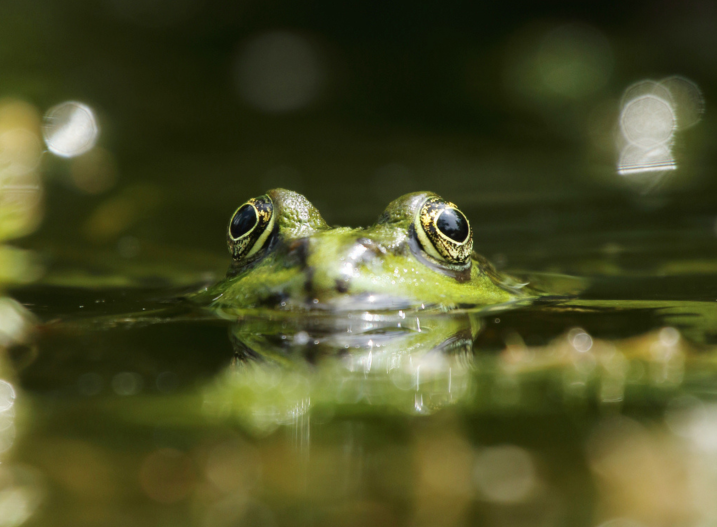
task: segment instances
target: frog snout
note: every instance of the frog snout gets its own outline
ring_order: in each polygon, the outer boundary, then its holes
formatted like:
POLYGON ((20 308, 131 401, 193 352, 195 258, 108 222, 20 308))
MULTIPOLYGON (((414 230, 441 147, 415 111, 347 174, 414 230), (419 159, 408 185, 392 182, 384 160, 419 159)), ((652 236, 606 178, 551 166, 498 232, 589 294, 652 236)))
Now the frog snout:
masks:
POLYGON ((305 263, 304 269, 305 279, 305 289, 310 296, 321 297, 327 295, 351 293, 351 281, 356 275, 360 267, 369 263, 381 255, 381 249, 377 243, 366 237, 357 238, 347 242, 345 235, 340 237, 322 235, 295 241, 296 246, 290 249, 297 254, 297 259, 302 258, 305 263))

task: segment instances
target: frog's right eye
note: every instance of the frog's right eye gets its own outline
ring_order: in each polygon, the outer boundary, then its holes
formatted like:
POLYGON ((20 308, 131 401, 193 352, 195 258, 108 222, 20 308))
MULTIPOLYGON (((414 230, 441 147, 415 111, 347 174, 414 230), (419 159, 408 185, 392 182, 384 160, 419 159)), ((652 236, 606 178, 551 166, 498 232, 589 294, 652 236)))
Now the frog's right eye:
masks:
POLYGON ((229 250, 235 260, 243 260, 253 256, 266 245, 274 226, 274 213, 273 202, 269 196, 265 195, 251 199, 236 210, 228 226, 228 244, 229 250))

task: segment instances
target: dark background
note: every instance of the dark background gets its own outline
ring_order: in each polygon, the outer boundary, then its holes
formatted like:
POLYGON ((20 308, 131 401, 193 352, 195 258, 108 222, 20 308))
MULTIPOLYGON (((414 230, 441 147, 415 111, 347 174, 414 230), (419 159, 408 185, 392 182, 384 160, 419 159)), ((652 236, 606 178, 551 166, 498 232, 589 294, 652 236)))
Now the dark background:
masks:
MULTIPOLYGON (((113 0, 97 1, 3 0, 0 10, 0 95, 31 102, 40 113, 65 100, 79 100, 95 110, 102 132, 97 146, 105 150, 118 177, 114 186, 97 195, 75 188, 69 176, 74 161, 44 155, 42 167, 46 185, 46 216, 38 231, 23 244, 34 247, 83 246, 112 250, 120 244, 181 246, 223 255, 226 220, 244 200, 279 185, 300 191, 318 206, 329 223, 356 225, 371 222, 391 200, 408 191, 432 190, 459 204, 473 221, 477 241, 496 251, 509 239, 536 244, 566 230, 578 234, 621 228, 670 228, 697 224, 710 229, 715 209, 712 138, 715 128, 711 103, 717 78, 717 5, 707 1, 619 2, 425 2, 403 1, 360 2, 310 1, 113 0), (706 112, 701 124, 677 134, 674 150, 679 169, 649 194, 617 175, 613 134, 623 91, 634 82, 679 74, 695 82, 705 96, 706 112), (240 73, 248 51, 257 39, 278 34, 298 40, 309 50, 319 79, 307 102, 285 111, 263 109, 246 98, 244 87, 263 72, 240 73), (565 29, 588 47, 571 58, 569 44, 561 57, 573 60, 566 74, 578 78, 578 90, 559 93, 540 84, 541 50, 565 29), (582 54, 596 51, 600 75, 593 85, 579 78, 582 54), (112 228, 97 231, 91 224, 123 204, 130 211, 112 228)), ((289 58, 291 76, 302 68, 289 58)))

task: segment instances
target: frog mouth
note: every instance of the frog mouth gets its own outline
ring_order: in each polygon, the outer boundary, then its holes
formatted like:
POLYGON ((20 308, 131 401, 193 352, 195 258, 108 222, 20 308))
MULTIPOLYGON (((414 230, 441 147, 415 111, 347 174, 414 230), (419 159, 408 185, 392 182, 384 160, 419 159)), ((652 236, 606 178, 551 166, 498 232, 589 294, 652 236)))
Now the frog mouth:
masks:
POLYGON ((337 287, 338 295, 327 297, 322 294, 314 294, 310 292, 301 299, 292 299, 288 293, 276 293, 264 299, 262 306, 267 308, 291 311, 342 312, 375 311, 394 311, 433 308, 433 304, 422 303, 410 298, 382 293, 360 293, 352 294, 342 290, 337 287))

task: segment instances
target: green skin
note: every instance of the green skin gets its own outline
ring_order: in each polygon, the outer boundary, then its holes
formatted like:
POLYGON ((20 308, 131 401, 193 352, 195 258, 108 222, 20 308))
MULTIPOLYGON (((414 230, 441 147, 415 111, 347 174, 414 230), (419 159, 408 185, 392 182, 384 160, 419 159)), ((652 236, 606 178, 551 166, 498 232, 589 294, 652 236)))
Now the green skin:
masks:
POLYGON ((446 310, 467 306, 483 306, 507 303, 535 296, 508 277, 501 277, 486 260, 473 252, 470 270, 458 273, 424 252, 416 239, 414 219, 424 201, 435 194, 427 192, 407 194, 389 204, 376 223, 368 228, 329 227, 316 208, 303 196, 293 191, 275 189, 267 193, 273 201, 275 219, 274 232, 263 248, 248 262, 235 262, 227 278, 201 293, 203 302, 219 312, 230 315, 247 310, 266 308, 296 311, 316 310, 333 311, 419 309, 446 310))

